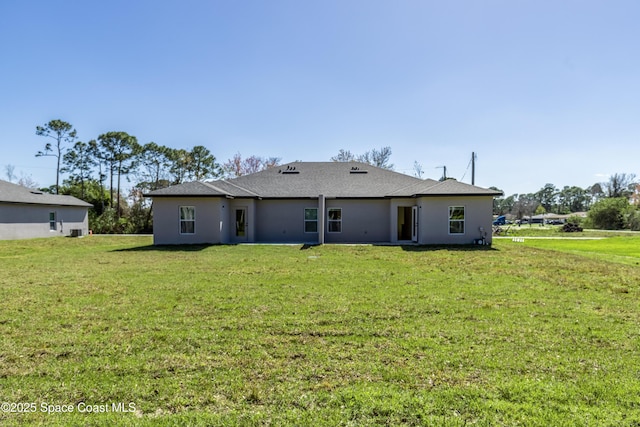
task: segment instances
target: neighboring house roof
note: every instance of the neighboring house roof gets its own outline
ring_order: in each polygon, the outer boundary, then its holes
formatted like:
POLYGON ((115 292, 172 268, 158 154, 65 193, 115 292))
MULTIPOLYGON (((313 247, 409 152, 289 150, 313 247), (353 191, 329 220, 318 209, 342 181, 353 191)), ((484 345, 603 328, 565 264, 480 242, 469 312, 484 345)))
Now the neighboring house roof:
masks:
POLYGON ((321 194, 330 198, 360 198, 409 197, 423 195, 443 196, 448 195, 475 195, 494 196, 501 195, 501 192, 477 187, 451 180, 440 182, 429 179, 424 180, 389 170, 358 162, 295 162, 274 167, 256 173, 231 179, 208 182, 194 182, 182 184, 150 192, 146 196, 166 196, 170 197, 191 196, 283 198, 314 198, 321 194))
POLYGON ((0 203, 12 203, 29 204, 52 205, 88 207, 92 207, 92 205, 72 196, 64 195, 57 195, 45 193, 40 191, 31 189, 15 184, 6 181, 0 180, 0 203))
MULTIPOLYGON (((567 219, 574 216, 584 217, 588 216, 586 212, 573 212, 575 213, 565 214, 548 213, 536 215, 530 217, 532 219, 541 219, 545 220, 558 219, 567 219)), ((522 218, 530 218, 526 216, 522 218)))

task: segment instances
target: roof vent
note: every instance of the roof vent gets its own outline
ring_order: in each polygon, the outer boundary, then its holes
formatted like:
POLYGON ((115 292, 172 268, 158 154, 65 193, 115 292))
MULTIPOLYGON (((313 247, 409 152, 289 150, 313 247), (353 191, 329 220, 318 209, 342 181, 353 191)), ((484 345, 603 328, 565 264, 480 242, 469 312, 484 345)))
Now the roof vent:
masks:
POLYGON ((43 193, 44 192, 31 190, 30 192, 31 194, 42 195, 43 193))
POLYGON ((295 166, 288 165, 286 169, 284 170, 280 169, 279 172, 279 173, 286 174, 298 174, 299 172, 296 168, 295 166))
POLYGON ((365 174, 369 172, 366 170, 361 170, 359 167, 353 166, 350 171, 351 174, 365 174))

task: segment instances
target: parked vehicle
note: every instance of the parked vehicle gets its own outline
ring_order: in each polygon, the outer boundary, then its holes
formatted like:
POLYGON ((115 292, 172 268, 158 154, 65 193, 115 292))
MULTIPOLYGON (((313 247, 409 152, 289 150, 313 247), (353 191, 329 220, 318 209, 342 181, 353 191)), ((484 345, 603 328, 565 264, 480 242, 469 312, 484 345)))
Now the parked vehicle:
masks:
POLYGON ((500 215, 502 216, 499 216, 494 220, 492 224, 495 225, 504 225, 507 223, 506 218, 504 215, 500 215))
POLYGON ((564 224, 564 221, 560 219, 551 219, 546 221, 546 224, 553 225, 560 225, 564 224))

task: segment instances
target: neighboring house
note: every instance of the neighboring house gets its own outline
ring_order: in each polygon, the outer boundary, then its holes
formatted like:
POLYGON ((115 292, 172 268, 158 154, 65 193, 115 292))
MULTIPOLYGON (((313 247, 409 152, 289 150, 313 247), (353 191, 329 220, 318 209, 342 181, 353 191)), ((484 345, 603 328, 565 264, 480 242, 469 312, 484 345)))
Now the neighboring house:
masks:
POLYGON ((154 222, 154 244, 198 244, 255 242, 264 243, 379 243, 456 244, 491 243, 493 197, 503 193, 449 180, 444 181, 424 180, 359 162, 295 162, 237 178, 207 182, 191 182, 153 191, 144 196, 153 198, 154 222))
POLYGON ((84 235, 88 233, 88 210, 92 205, 76 198, 71 196, 50 194, 28 188, 5 181, 0 180, 0 240, 76 235, 84 235))

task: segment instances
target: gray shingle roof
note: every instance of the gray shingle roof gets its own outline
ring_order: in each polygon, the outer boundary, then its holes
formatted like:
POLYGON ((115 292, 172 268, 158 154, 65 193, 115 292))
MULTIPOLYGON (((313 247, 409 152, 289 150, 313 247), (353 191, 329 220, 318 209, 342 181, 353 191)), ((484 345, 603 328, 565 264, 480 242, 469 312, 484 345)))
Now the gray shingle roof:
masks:
POLYGON ((397 192, 390 194, 390 196, 403 195, 410 193, 415 196, 454 196, 458 195, 477 196, 499 196, 503 194, 502 192, 471 185, 457 181, 452 179, 448 179, 444 181, 436 181, 428 179, 418 184, 411 187, 402 189, 397 192))
POLYGON ((203 182, 189 182, 178 185, 176 185, 151 192, 148 194, 180 197, 181 196, 191 196, 195 195, 204 196, 224 196, 229 194, 214 185, 203 182))
POLYGON ((316 197, 321 194, 327 197, 359 198, 378 197, 383 197, 399 188, 414 184, 420 180, 414 177, 356 162, 296 162, 273 168, 257 173, 236 178, 230 181, 244 188, 248 188, 266 198, 309 197, 316 197))
POLYGON ((92 205, 72 196, 64 195, 57 195, 45 193, 8 182, 0 179, 0 202, 9 203, 36 204, 68 206, 93 207, 92 205))
POLYGON ((294 162, 252 174, 227 180, 187 183, 150 192, 147 196, 166 196, 173 197, 188 196, 290 198, 314 198, 321 194, 330 198, 358 198, 409 197, 419 195, 498 195, 502 193, 449 180, 441 182, 428 179, 424 180, 396 172, 357 162, 294 162))

